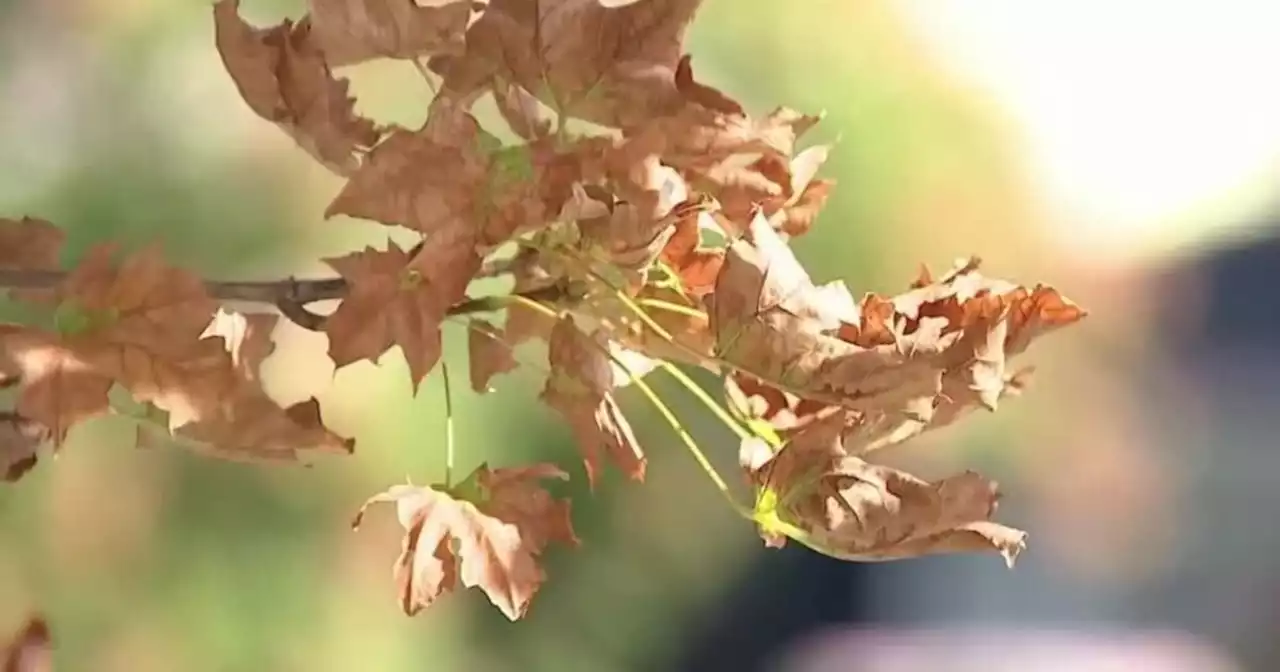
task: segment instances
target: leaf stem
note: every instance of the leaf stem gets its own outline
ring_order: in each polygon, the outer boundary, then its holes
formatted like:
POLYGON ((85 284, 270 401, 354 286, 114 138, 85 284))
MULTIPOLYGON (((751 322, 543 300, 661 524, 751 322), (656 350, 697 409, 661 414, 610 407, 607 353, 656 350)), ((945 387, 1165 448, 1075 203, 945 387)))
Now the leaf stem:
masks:
MULTIPOLYGON (((669 407, 643 378, 634 374, 626 364, 603 344, 596 343, 597 347, 627 375, 633 385, 641 391, 681 440, 702 469, 736 512, 742 513, 746 510, 735 498, 726 482, 679 419, 669 407)), ((536 302, 520 296, 516 301, 533 309, 552 317, 559 317, 556 311, 536 302)), ((686 378, 689 384, 696 388, 696 383, 686 378)))
POLYGON ((441 370, 446 414, 445 423, 445 464, 444 483, 446 489, 452 486, 452 478, 455 461, 455 437, 453 413, 453 404, 448 363, 441 361, 441 370))
POLYGON ((669 362, 664 361, 660 365, 662 369, 684 387, 717 416, 717 418, 741 440, 751 438, 751 433, 744 428, 723 406, 710 396, 708 392, 694 381, 682 370, 677 366, 669 362))

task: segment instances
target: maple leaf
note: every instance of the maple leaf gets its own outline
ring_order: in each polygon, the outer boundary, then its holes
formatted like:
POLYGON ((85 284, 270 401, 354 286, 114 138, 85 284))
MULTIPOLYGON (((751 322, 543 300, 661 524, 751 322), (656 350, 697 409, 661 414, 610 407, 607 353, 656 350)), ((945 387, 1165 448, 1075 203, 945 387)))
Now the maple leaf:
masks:
POLYGON ((515 236, 545 227, 561 209, 580 170, 572 147, 559 149, 551 137, 537 143, 504 147, 498 139, 482 130, 475 118, 465 111, 472 100, 458 100, 442 94, 434 100, 427 121, 417 131, 397 130, 371 151, 364 166, 354 174, 324 212, 327 217, 342 214, 410 228, 427 234, 427 243, 452 256, 483 255, 515 236))
POLYGON ((52 640, 47 622, 40 616, 31 616, 21 629, 15 633, 12 639, 0 649, 0 669, 4 672, 50 672, 52 665, 51 645, 52 640))
POLYGON ((209 344, 222 340, 221 357, 211 362, 217 365, 219 373, 231 375, 232 384, 226 389, 214 411, 173 431, 174 435, 188 439, 195 451, 228 460, 270 462, 297 461, 299 452, 305 450, 349 455, 354 449, 354 440, 342 437, 324 426, 317 401, 313 397, 284 408, 262 389, 260 366, 276 347, 270 335, 280 317, 272 314, 246 314, 220 309, 200 337, 209 344))
POLYGON ((415 0, 308 0, 310 21, 314 37, 320 48, 329 67, 338 67, 377 58, 415 59, 444 53, 462 53, 464 45, 463 39, 471 13, 470 2, 462 0, 434 6, 419 6, 415 0))
POLYGON ((442 57, 432 60, 432 68, 445 77, 445 88, 466 92, 478 89, 500 79, 531 93, 558 112, 608 126, 625 127, 678 110, 692 100, 700 103, 713 98, 691 84, 692 74, 681 74, 677 84, 677 70, 681 68, 684 34, 702 0, 649 0, 612 8, 594 0, 490 0, 484 13, 467 32, 465 53, 459 57, 442 57))
POLYGON ((944 378, 950 370, 962 370, 966 383, 990 409, 1005 385, 1004 358, 1009 346, 1024 347, 1033 337, 1084 318, 1085 312, 1047 286, 1028 291, 1012 283, 981 277, 973 260, 964 263, 937 283, 885 300, 871 295, 858 307, 840 283, 815 287, 778 234, 758 212, 745 239, 731 244, 712 296, 711 328, 721 357, 769 384, 797 395, 865 413, 891 412, 909 406, 920 412, 941 394, 944 378))
POLYGON ((767 455, 756 441, 745 442, 743 461, 750 479, 761 489, 755 512, 767 544, 780 547, 790 535, 821 553, 842 559, 858 561, 892 560, 928 554, 973 551, 999 551, 1010 567, 1025 546, 1026 533, 991 522, 998 500, 996 484, 971 471, 931 483, 895 469, 866 462, 845 452, 841 442, 842 423, 838 416, 803 429, 774 455, 767 455))
POLYGON ((358 169, 360 153, 377 143, 381 134, 374 122, 354 114, 354 98, 348 95, 347 80, 334 78, 320 48, 316 43, 311 23, 305 20, 296 24, 288 20, 266 29, 255 28, 242 20, 238 14, 239 0, 219 0, 214 6, 217 47, 226 68, 243 98, 255 114, 276 124, 324 166, 343 176, 358 169))
POLYGON ((8 329, 1 336, 10 361, 21 371, 22 388, 17 401, 17 412, 49 429, 56 446, 63 442, 71 426, 109 410, 107 394, 114 382, 119 382, 141 402, 152 403, 169 413, 176 427, 209 412, 229 380, 206 374, 205 365, 212 349, 197 341, 217 305, 206 293, 202 281, 191 273, 166 265, 154 246, 126 258, 118 267, 112 263, 113 245, 96 245, 53 291, 23 293, 20 298, 58 306, 59 334, 30 329, 8 329))
POLYGON ((583 454, 589 484, 594 487, 600 467, 599 449, 602 445, 609 457, 633 480, 640 481, 644 479, 646 463, 644 455, 622 411, 613 397, 612 390, 617 387, 606 344, 596 336, 589 335, 580 330, 571 316, 565 315, 553 328, 548 341, 548 357, 550 372, 541 395, 543 401, 562 414, 568 423, 583 454))
POLYGON ((355 440, 343 437, 324 426, 317 400, 312 397, 284 408, 260 389, 247 387, 242 389, 220 409, 217 414, 183 426, 173 433, 194 441, 194 451, 227 460, 253 462, 292 462, 297 460, 299 451, 306 450, 342 455, 352 454, 355 440))
POLYGON ((646 283, 648 272, 674 234, 678 220, 694 216, 713 207, 708 200, 692 199, 684 179, 673 169, 662 164, 657 156, 650 156, 637 164, 630 166, 626 175, 610 181, 613 192, 607 215, 598 218, 579 220, 578 226, 584 240, 588 245, 599 249, 615 271, 621 273, 628 289, 633 293, 646 283))
POLYGON ((547 478, 567 479, 568 475, 551 464, 540 464, 529 467, 491 470, 484 464, 455 489, 398 485, 368 499, 354 518, 352 527, 358 527, 367 508, 374 503, 395 503, 399 520, 406 532, 394 572, 404 613, 412 616, 435 602, 443 594, 452 591, 460 580, 465 587, 479 587, 504 614, 513 621, 524 617, 545 576, 537 560, 551 540, 575 547, 579 542, 571 527, 569 503, 554 500, 537 482, 547 478))
POLYGON ((832 183, 816 180, 814 176, 826 155, 826 147, 811 147, 792 158, 798 139, 819 120, 820 116, 806 115, 788 108, 778 108, 764 117, 756 118, 741 112, 728 112, 691 105, 674 115, 657 118, 625 131, 623 141, 613 150, 621 163, 635 163, 650 155, 660 156, 663 163, 677 169, 693 189, 713 198, 719 203, 722 217, 718 218, 729 237, 738 237, 757 210, 762 210, 775 228, 799 231, 804 220, 815 215, 832 183))
POLYGON ((16 410, 19 415, 48 429, 56 451, 60 447, 72 427, 84 421, 109 412, 108 393, 113 383, 110 377, 101 373, 72 350, 61 344, 53 337, 24 329, 4 333, 1 347, 18 368, 21 385, 16 403, 16 410))
MULTIPOLYGON (((139 402, 152 403, 171 414, 174 428, 201 416, 214 406, 231 381, 208 367, 210 358, 219 358, 219 345, 199 340, 218 305, 207 293, 203 281, 191 272, 166 265, 156 245, 127 256, 118 266, 111 261, 115 246, 96 245, 56 288, 52 299, 58 305, 61 334, 37 336, 26 350, 37 359, 23 358, 30 365, 43 370, 40 375, 24 375, 24 392, 18 403, 20 412, 35 388, 45 382, 62 388, 58 396, 69 391, 73 379, 88 392, 102 391, 101 402, 110 383, 91 380, 98 376, 121 383, 139 402)), ((47 414, 22 413, 53 428, 61 423, 50 422, 47 414)))
POLYGON ((473 256, 466 262, 470 270, 460 270, 439 266, 430 247, 425 247, 413 257, 392 241, 385 252, 370 248, 340 257, 324 260, 349 283, 350 291, 324 325, 324 330, 330 339, 329 354, 338 368, 362 359, 375 361, 392 346, 399 345, 411 371, 411 380, 415 394, 421 382, 439 360, 442 346, 440 329, 449 307, 463 297, 467 282, 478 267, 479 259, 473 256))
POLYGON ((472 320, 468 334, 470 373, 471 386, 475 392, 484 393, 490 390, 489 383, 493 376, 514 370, 518 365, 513 353, 513 348, 503 340, 502 336, 492 324, 483 320, 472 320))

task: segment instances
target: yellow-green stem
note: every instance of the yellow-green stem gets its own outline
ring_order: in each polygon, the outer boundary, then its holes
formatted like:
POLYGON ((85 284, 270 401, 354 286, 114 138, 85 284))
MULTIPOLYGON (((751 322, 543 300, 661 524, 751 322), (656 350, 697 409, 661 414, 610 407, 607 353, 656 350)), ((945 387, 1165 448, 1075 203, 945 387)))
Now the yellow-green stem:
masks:
POLYGON ((450 379, 447 363, 441 361, 441 369, 446 412, 445 427, 445 444, 446 442, 444 481, 446 488, 452 487, 452 479, 455 457, 455 439, 453 417, 453 409, 450 379))

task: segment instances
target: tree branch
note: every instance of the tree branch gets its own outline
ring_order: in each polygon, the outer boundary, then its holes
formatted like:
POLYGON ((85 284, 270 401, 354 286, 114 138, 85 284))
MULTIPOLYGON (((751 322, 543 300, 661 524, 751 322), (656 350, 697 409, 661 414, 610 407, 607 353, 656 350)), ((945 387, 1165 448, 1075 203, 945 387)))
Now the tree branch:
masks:
MULTIPOLYGON (((301 279, 290 277, 282 280, 266 281, 205 281, 206 290, 213 298, 223 301, 240 301, 270 304, 275 307, 287 318, 306 329, 316 331, 323 330, 326 316, 312 312, 306 306, 312 302, 343 299, 349 290, 348 282, 340 278, 301 279)), ((518 296, 541 302, 554 302, 566 297, 559 287, 553 286, 519 294, 466 299, 450 307, 445 316, 454 316, 499 310, 509 305, 511 297, 518 296)), ((0 268, 0 288, 35 290, 54 288, 66 278, 68 272, 45 270, 0 268)))

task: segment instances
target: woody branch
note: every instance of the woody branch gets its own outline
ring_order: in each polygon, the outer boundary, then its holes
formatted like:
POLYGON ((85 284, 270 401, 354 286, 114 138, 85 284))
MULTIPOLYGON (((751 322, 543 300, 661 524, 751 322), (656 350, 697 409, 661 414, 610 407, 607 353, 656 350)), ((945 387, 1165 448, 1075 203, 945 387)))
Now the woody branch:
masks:
MULTIPOLYGON (((292 276, 284 279, 261 281, 205 281, 205 286, 210 296, 222 301, 241 301, 273 305, 287 318, 306 329, 318 331, 323 329, 326 316, 310 311, 306 306, 314 302, 343 299, 349 291, 349 284, 342 278, 299 279, 292 276)), ((512 295, 470 298, 459 302, 449 308, 445 315, 454 316, 499 310, 506 307, 515 296, 538 302, 555 301, 563 297, 561 290, 555 286, 512 295)), ((0 269, 0 288, 35 290, 56 288, 69 274, 65 271, 30 269, 0 269)))

